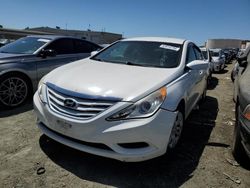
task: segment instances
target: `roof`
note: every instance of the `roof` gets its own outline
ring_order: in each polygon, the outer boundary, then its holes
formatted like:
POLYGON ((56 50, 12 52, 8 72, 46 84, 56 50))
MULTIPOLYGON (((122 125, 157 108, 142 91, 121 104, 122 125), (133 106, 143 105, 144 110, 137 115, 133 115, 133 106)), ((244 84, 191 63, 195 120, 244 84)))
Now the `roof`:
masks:
POLYGON ((81 39, 77 37, 66 36, 56 35, 30 35, 26 37, 31 37, 44 38, 54 40, 54 39, 63 38, 70 38, 81 39))
POLYGON ((219 52, 223 49, 217 48, 213 48, 215 49, 211 49, 209 50, 215 52, 219 52))
POLYGON ((156 42, 172 43, 180 44, 183 44, 185 40, 185 39, 172 38, 164 37, 137 37, 135 38, 130 38, 121 40, 124 41, 141 41, 156 42))

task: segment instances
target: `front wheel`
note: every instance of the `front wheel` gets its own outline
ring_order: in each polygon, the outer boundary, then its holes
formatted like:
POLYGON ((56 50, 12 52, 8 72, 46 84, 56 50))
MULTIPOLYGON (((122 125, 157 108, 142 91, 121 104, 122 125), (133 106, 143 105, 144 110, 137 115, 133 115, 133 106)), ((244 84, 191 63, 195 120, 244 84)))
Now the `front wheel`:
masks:
POLYGON ((0 78, 0 103, 5 106, 8 107, 15 107, 20 105, 24 103, 28 97, 28 86, 27 81, 21 76, 11 75, 7 75, 0 78))
POLYGON ((175 122, 174 123, 171 133, 169 140, 168 146, 169 147, 167 148, 174 149, 178 143, 180 139, 181 135, 183 129, 184 121, 183 113, 180 111, 178 111, 175 122))

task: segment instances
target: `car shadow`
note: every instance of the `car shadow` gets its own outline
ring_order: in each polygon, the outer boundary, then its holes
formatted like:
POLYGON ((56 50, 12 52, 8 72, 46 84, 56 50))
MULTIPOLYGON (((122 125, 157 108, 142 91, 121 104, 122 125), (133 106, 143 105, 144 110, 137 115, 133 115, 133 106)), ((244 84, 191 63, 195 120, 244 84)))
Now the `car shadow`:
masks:
POLYGON ((207 87, 208 90, 212 90, 215 89, 219 82, 219 79, 217 78, 212 76, 210 81, 207 87))
POLYGON ((0 105, 0 118, 8 117, 14 115, 20 114, 33 109, 33 104, 31 99, 29 100, 25 103, 22 105, 18 107, 12 108, 7 108, 3 106, 0 105))
MULTIPOLYGON (((224 74, 228 72, 228 70, 226 69, 224 69, 218 72, 212 74, 224 74)), ((225 68, 227 67, 226 65, 225 68)))
POLYGON ((215 121, 218 111, 218 100, 212 97, 207 97, 206 101, 200 106, 200 110, 193 111, 186 122, 182 137, 179 144, 176 149, 160 157, 148 161, 132 163, 126 163, 93 155, 78 151, 63 145, 52 140, 43 134, 39 139, 40 146, 43 151, 53 162, 82 179, 116 187, 179 187, 185 182, 193 176, 193 172, 197 168, 199 161, 204 149, 208 143, 211 132, 215 125, 215 121))

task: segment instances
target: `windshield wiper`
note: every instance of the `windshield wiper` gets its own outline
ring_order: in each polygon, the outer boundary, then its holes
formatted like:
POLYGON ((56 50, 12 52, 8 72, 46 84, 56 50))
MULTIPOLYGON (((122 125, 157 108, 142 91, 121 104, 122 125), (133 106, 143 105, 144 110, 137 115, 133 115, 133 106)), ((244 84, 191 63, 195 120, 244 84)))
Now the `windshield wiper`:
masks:
POLYGON ((138 64, 128 61, 124 62, 128 65, 140 66, 144 66, 146 65, 138 64))
POLYGON ((103 60, 104 59, 96 58, 92 58, 90 59, 102 62, 103 60))

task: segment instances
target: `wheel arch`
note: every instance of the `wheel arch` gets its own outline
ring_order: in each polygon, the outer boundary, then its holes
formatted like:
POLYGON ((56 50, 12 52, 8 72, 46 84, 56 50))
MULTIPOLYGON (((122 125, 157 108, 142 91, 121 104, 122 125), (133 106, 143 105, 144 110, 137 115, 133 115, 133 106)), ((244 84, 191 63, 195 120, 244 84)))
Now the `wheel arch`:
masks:
POLYGON ((184 118, 186 119, 186 109, 185 100, 183 99, 182 98, 178 105, 176 110, 180 110, 182 113, 184 118))

